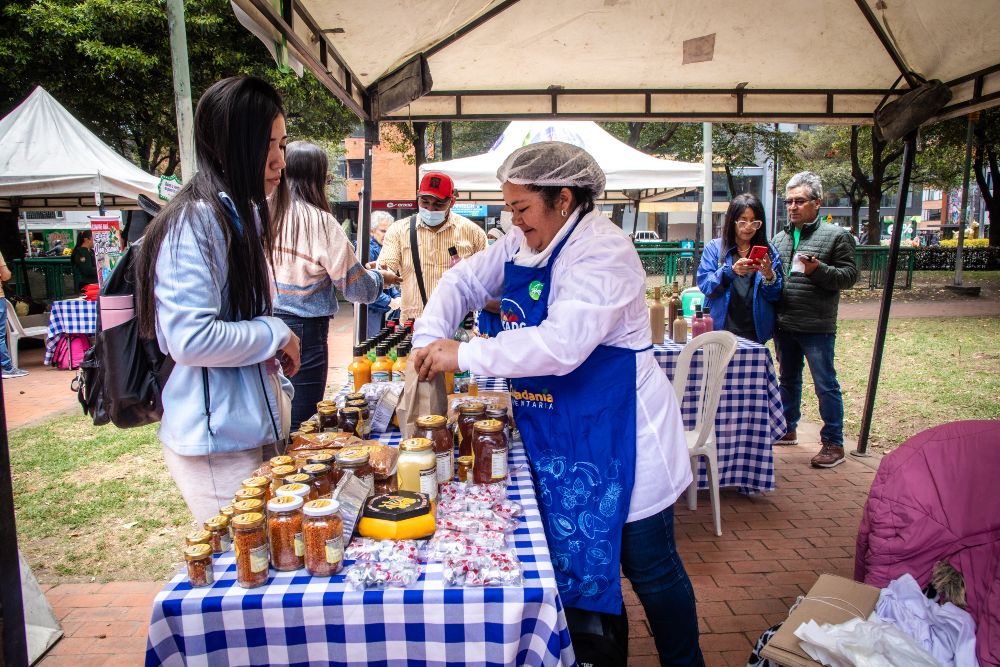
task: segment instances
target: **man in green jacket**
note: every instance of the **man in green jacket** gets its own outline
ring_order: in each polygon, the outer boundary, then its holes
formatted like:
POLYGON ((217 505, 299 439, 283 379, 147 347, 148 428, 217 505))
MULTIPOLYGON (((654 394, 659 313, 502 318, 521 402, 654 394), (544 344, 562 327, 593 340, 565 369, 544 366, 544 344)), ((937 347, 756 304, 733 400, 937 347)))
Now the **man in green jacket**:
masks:
POLYGON ((804 361, 808 362, 813 379, 823 425, 821 431, 821 451, 810 460, 813 467, 831 468, 844 461, 843 432, 843 402, 834 364, 835 338, 840 291, 852 287, 857 279, 854 238, 847 229, 820 220, 819 213, 823 191, 820 177, 812 172, 802 172, 793 176, 787 184, 785 203, 790 224, 771 239, 780 256, 786 275, 783 294, 777 308, 777 325, 774 338, 776 355, 780 366, 779 376, 780 390, 788 432, 776 445, 798 445, 796 430, 801 414, 800 410, 804 361))

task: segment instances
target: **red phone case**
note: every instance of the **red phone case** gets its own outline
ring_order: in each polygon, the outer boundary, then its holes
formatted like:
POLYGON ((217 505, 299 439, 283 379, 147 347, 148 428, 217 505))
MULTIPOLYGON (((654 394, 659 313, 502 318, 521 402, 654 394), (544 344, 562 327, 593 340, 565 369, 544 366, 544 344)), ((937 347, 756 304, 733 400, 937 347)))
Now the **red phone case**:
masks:
POLYGON ((767 255, 768 251, 765 246, 754 246, 749 253, 748 258, 753 261, 759 261, 763 259, 767 255))

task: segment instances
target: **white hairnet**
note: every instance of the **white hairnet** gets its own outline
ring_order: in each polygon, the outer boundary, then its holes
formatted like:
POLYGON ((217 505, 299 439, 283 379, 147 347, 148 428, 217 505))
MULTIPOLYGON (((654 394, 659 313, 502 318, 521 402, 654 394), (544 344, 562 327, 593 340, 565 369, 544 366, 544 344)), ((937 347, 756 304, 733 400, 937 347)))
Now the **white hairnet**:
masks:
POLYGON ((607 180, 604 172, 593 157, 583 149, 572 144, 554 141, 529 144, 522 147, 510 154, 497 171, 497 178, 502 183, 508 182, 518 185, 552 186, 569 187, 578 186, 592 191, 597 199, 603 192, 607 180))

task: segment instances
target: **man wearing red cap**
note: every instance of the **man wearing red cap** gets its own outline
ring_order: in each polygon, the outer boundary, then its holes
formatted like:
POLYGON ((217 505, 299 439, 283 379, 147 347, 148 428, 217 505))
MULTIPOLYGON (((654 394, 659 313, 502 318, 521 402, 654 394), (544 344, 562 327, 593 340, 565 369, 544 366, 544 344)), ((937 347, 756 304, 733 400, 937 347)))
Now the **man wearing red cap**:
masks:
POLYGON ((400 273, 402 298, 401 318, 405 320, 419 317, 427 300, 443 274, 452 264, 449 248, 455 248, 460 258, 466 258, 486 248, 488 244, 486 235, 480 227, 466 218, 451 211, 455 198, 454 183, 448 175, 440 172, 428 172, 421 179, 418 193, 419 214, 394 223, 385 234, 381 253, 378 261, 381 266, 400 273))

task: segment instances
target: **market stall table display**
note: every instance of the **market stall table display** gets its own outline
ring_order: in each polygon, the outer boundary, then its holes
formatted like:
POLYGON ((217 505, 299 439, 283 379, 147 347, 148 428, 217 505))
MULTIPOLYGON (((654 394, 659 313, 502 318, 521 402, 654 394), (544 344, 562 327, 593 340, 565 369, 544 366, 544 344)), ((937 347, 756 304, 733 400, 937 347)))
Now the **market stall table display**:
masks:
MULTIPOLYGON (((346 559, 344 570, 331 577, 310 577, 304 570, 277 572, 272 569, 266 586, 247 590, 236 585, 235 559, 232 550, 214 558, 214 585, 192 589, 184 572, 175 577, 155 599, 149 628, 146 665, 235 665, 381 664, 573 665, 574 656, 524 452, 519 443, 511 443, 509 498, 523 505, 524 513, 516 530, 508 537, 524 569, 523 587, 450 588, 443 580, 441 562, 424 563, 419 580, 411 587, 350 591, 344 579, 352 563, 346 559)), ((396 431, 378 437, 385 444, 398 445, 400 434, 396 431)))
POLYGON ((68 300, 56 301, 51 304, 51 312, 49 317, 48 334, 46 340, 46 351, 44 357, 44 365, 50 365, 57 343, 63 334, 85 334, 92 335, 96 333, 97 325, 97 301, 89 301, 82 299, 72 299, 68 300))
MULTIPOLYGON (((772 446, 786 431, 776 372, 769 350, 764 346, 738 337, 738 347, 726 373, 716 419, 716 428, 720 486, 739 487, 742 492, 753 493, 775 490, 775 482, 772 446)), ((681 409, 686 428, 694 428, 696 411, 695 385, 702 381, 701 352, 693 357, 684 400, 681 409)), ((663 345, 654 345, 654 358, 672 380, 677 359, 683 346, 667 340, 663 345)), ((706 467, 703 458, 700 464, 699 488, 708 488, 706 467)))

